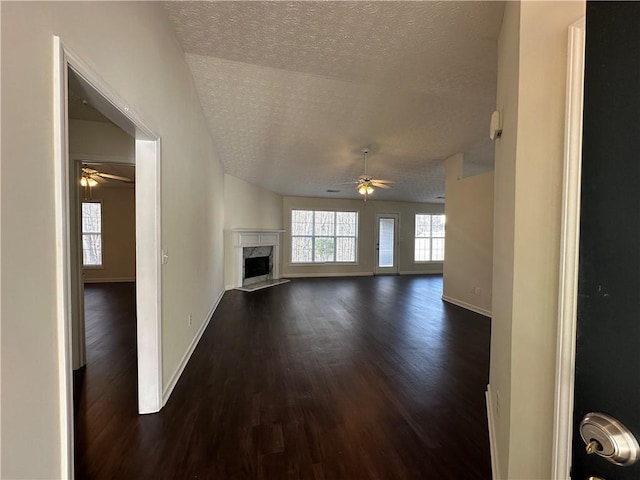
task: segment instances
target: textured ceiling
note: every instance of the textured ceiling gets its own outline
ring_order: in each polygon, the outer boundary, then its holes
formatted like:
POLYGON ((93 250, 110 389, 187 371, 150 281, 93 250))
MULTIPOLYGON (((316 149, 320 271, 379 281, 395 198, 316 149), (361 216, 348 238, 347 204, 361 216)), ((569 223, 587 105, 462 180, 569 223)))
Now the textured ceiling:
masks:
POLYGON ((362 148, 369 147, 369 171, 373 176, 398 182, 392 190, 375 192, 374 198, 422 202, 437 201, 444 193, 444 160, 453 153, 466 153, 466 171, 475 173, 493 168, 493 146, 488 137, 488 120, 495 107, 497 40, 504 6, 502 2, 194 2, 164 2, 165 9, 186 54, 214 141, 227 173, 282 194, 347 198, 359 197, 351 187, 334 185, 354 179, 363 172, 362 148), (339 189, 340 193, 327 193, 326 189, 339 189))

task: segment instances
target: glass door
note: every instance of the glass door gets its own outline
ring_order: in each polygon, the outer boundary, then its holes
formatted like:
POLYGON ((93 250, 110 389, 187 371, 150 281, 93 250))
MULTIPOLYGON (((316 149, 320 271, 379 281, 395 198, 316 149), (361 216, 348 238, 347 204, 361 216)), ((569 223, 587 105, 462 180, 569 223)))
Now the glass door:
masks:
POLYGON ((398 274, 397 248, 398 240, 398 214, 377 214, 376 231, 376 246, 375 251, 376 257, 375 270, 375 274, 398 274))

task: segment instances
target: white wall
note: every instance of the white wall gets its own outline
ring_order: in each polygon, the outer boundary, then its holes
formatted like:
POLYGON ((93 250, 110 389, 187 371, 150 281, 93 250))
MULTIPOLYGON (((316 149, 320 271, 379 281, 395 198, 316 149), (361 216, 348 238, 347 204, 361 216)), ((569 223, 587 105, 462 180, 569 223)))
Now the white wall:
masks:
POLYGON ((443 281, 443 299, 487 316, 491 316, 493 249, 493 203, 494 173, 490 172, 463 178, 463 154, 457 154, 446 160, 445 167, 446 174, 445 189, 446 201, 445 206, 446 226, 444 274, 443 281))
POLYGON ((289 197, 285 196, 283 200, 283 213, 284 229, 282 255, 282 275, 290 277, 346 275, 372 275, 374 270, 375 254, 375 225, 377 213, 399 213, 399 268, 401 274, 422 273, 442 273, 443 262, 415 263, 414 255, 415 213, 444 213, 444 204, 427 204, 368 200, 366 203, 361 200, 314 198, 306 197, 289 197), (315 265, 291 265, 290 242, 291 209, 359 211, 358 258, 357 264, 334 265, 329 264, 315 265))
POLYGON ((490 376, 490 392, 496 444, 494 450, 499 462, 496 478, 515 479, 551 478, 554 386, 558 293, 561 198, 567 64, 568 26, 584 15, 585 2, 507 2, 499 43, 497 103, 504 114, 503 137, 496 143, 494 233, 493 314, 490 376))
POLYGON ((169 250, 169 262, 162 271, 163 382, 166 386, 219 294, 223 292, 223 226, 224 208, 222 168, 216 156, 183 53, 159 5, 151 2, 53 2, 49 3, 1 2, 2 111, 1 239, 2 253, 2 354, 1 394, 2 407, 1 444, 3 478, 61 478, 61 436, 57 322, 57 301, 55 261, 53 114, 53 34, 60 36, 67 46, 92 67, 102 80, 162 138, 162 245, 169 250), (24 187, 24 178, 37 173, 38 191, 24 187), (193 314, 193 326, 187 324, 188 313, 193 314))
POLYGON ((224 195, 225 217, 224 225, 225 235, 225 285, 227 289, 233 288, 234 280, 234 268, 235 254, 234 241, 232 229, 239 228, 273 229, 278 230, 283 229, 282 216, 282 196, 244 181, 231 175, 224 174, 224 195))

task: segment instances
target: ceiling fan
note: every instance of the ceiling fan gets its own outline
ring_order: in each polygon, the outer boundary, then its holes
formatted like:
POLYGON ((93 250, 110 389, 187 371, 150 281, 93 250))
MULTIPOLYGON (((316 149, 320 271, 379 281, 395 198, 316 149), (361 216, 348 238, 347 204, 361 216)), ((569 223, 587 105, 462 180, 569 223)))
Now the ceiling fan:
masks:
POLYGON ((133 184, 134 180, 130 178, 122 176, 99 171, 86 165, 83 164, 80 181, 80 185, 84 187, 85 197, 86 200, 92 200, 92 189, 100 184, 104 184, 111 180, 116 180, 121 182, 133 184))
POLYGON ((94 187, 101 183, 106 183, 110 180, 115 180, 127 183, 134 183, 133 179, 126 177, 98 171, 85 165, 82 168, 82 175, 80 181, 81 186, 86 187, 94 187))
POLYGON ((395 181, 390 180, 376 179, 367 173, 367 162, 369 150, 364 148, 363 152, 364 160, 364 173, 358 177, 358 179, 353 181, 340 183, 339 185, 355 184, 355 187, 359 194, 364 195, 364 201, 366 202, 368 196, 375 192, 375 188, 389 189, 395 181))

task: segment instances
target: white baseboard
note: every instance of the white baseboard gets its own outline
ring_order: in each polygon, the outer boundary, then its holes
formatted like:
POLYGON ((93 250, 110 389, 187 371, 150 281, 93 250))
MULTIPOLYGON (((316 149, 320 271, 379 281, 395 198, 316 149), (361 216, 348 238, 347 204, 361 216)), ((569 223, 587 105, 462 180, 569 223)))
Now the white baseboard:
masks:
MULTIPOLYGON (((300 274, 296 273, 288 274, 281 274, 281 278, 319 278, 342 277, 359 277, 374 276, 374 272, 351 272, 347 273, 310 273, 300 274)), ((397 274, 402 275, 442 275, 442 271, 401 271, 397 274)), ((225 287, 231 289, 235 287, 225 287)))
POLYGON ((312 273, 296 274, 298 273, 290 274, 281 274, 280 277, 283 278, 319 278, 342 277, 360 277, 373 276, 373 272, 351 272, 349 273, 312 273))
POLYGON ((137 278, 133 277, 113 277, 109 278, 85 278, 83 283, 112 283, 131 282, 135 282, 137 278))
POLYGON ((471 311, 482 315, 491 318, 493 313, 489 310, 487 310, 482 308, 454 298, 444 295, 442 297, 443 301, 456 305, 471 311))
POLYGON ((217 298, 197 332, 175 371, 163 392, 163 408, 167 402, 186 366, 189 360, 200 340, 221 300, 225 292, 224 289, 217 298))
POLYGON ((236 288, 232 285, 225 285, 225 291, 229 291, 234 289, 236 288))
POLYGON ((439 271, 430 270, 432 271, 400 271, 399 274, 402 275, 441 275, 443 274, 442 270, 437 270, 439 271))
POLYGON ((491 386, 487 384, 487 390, 485 393, 487 412, 489 433, 490 451, 492 471, 492 479, 497 480, 499 477, 498 473, 499 471, 499 467, 498 456, 497 456, 495 423, 493 413, 492 396, 491 386))

